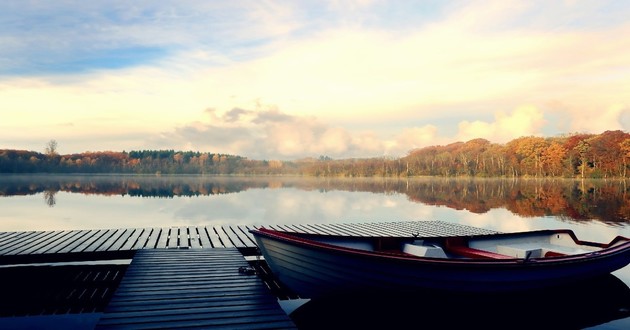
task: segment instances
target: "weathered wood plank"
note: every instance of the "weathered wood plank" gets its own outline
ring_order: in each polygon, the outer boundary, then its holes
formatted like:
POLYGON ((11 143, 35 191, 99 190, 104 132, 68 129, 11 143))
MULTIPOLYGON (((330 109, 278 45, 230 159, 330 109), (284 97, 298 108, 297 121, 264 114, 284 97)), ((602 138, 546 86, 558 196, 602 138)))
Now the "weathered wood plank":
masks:
POLYGON ((21 235, 14 236, 4 245, 0 249, 0 255, 4 255, 21 248, 27 246, 38 244, 40 241, 45 239, 50 236, 55 234, 56 232, 52 231, 46 232, 37 232, 33 231, 31 232, 25 232, 21 235))
POLYGON ((96 329, 123 328, 143 328, 218 327, 227 329, 282 328, 296 328, 291 320, 282 310, 267 288, 257 276, 239 273, 236 267, 245 267, 247 263, 235 247, 223 249, 179 249, 145 250, 138 251, 110 303, 101 317, 96 329), (188 271, 189 265, 195 265, 195 270, 188 271))
POLYGON ((118 249, 121 250, 134 250, 134 247, 137 243, 141 236, 147 229, 138 228, 134 230, 134 232, 128 238, 124 245, 123 245, 118 249))
POLYGON ((220 226, 221 230, 226 234, 234 246, 238 248, 243 248, 247 246, 241 241, 237 234, 233 232, 229 226, 220 226))
POLYGON ((155 246, 155 248, 166 248, 169 240, 169 236, 171 235, 171 228, 162 228, 160 232, 160 235, 157 242, 155 246))
POLYGON ((68 252, 74 253, 77 252, 82 252, 86 251, 92 246, 96 244, 101 240, 107 235, 110 235, 112 230, 110 229, 111 230, 100 229, 95 232, 92 236, 88 238, 84 241, 80 243, 70 250, 68 252))
POLYGON ((14 254, 19 255, 24 254, 28 254, 32 252, 43 248, 46 249, 50 247, 49 244, 72 233, 69 231, 58 231, 42 240, 37 240, 37 244, 28 246, 24 248, 10 252, 9 254, 14 254))
POLYGON ((157 246, 158 240, 161 235, 162 228, 153 228, 151 232, 149 237, 148 237, 146 242, 144 248, 149 249, 153 249, 157 246))
POLYGON ((88 230, 86 234, 75 240, 61 249, 55 252, 58 253, 69 253, 77 249, 78 247, 92 239, 101 231, 97 230, 88 230))
POLYGON ((107 251, 120 239, 121 239, 128 235, 125 235, 128 233, 129 229, 118 229, 110 238, 104 241, 101 245, 101 246, 97 247, 95 251, 107 251))
POLYGON ((205 227, 197 227, 197 230, 199 235, 199 239, 200 243, 203 248, 212 248, 213 246, 207 232, 205 227))
MULTIPOLYGON (((46 253, 58 253, 62 250, 68 246, 73 245, 74 243, 82 241, 87 234, 88 236, 91 231, 92 230, 79 230, 73 237, 69 237, 62 243, 57 243, 45 252, 46 253)), ((41 253, 39 252, 34 252, 37 253, 41 253)))
POLYGON ((81 230, 71 230, 68 234, 59 237, 55 240, 51 241, 45 246, 40 249, 29 252, 32 254, 39 254, 50 253, 51 250, 59 246, 64 246, 69 244, 73 241, 77 239, 77 237, 81 235, 81 230))
MULTIPOLYGON (((298 225, 275 225, 275 227, 276 229, 277 227, 279 231, 280 230, 297 233, 302 233, 306 232, 302 228, 297 226, 298 225)), ((272 228, 275 228, 274 227, 270 226, 268 227, 272 228)))
POLYGON ((187 227, 180 227, 179 230, 179 234, 178 247, 183 248, 189 248, 191 247, 190 238, 188 231, 189 227, 185 226, 187 227))
POLYGON ((234 247, 234 245, 229 239, 229 238, 222 229, 222 227, 220 226, 214 226, 213 229, 215 232, 219 237, 222 246, 228 248, 234 247))
POLYGON ((249 247, 256 247, 257 245, 255 241, 255 239, 252 233, 248 231, 251 229, 246 226, 241 225, 234 228, 235 232, 236 230, 240 230, 243 234, 247 240, 245 244, 249 247))
POLYGON ((296 224, 292 226, 299 232, 311 234, 323 234, 323 233, 305 224, 296 224))
POLYGON ((194 249, 202 248, 201 242, 197 227, 188 227, 188 233, 189 237, 190 247, 194 249))
POLYGON ((365 237, 374 236, 367 231, 359 224, 355 224, 339 223, 337 226, 344 229, 348 232, 353 232, 356 236, 360 236, 365 237))
POLYGON ((194 307, 219 307, 238 303, 247 304, 253 304, 261 302, 265 303, 272 302, 277 302, 277 298, 270 296, 267 291, 261 291, 259 292, 252 292, 248 294, 230 295, 225 295, 213 297, 207 296, 188 298, 184 299, 180 298, 168 300, 155 300, 152 304, 147 306, 143 300, 137 301, 111 301, 107 307, 109 313, 127 312, 150 311, 155 311, 173 309, 182 309, 194 307))
POLYGON ((108 247, 107 247, 106 251, 117 251, 121 249, 127 242, 137 229, 129 228, 131 229, 126 229, 126 231, 122 234, 108 247))
POLYGON ((94 252, 115 234, 118 232, 118 229, 108 229, 103 232, 97 239, 92 241, 89 245, 84 248, 81 252, 94 252))
POLYGON ((170 234, 169 240, 167 246, 168 249, 178 248, 180 233, 180 228, 176 227, 171 227, 169 236, 170 234))
POLYGON ((329 235, 339 235, 339 233, 334 230, 334 229, 327 225, 317 224, 311 224, 308 226, 324 234, 329 235))
POLYGON ((19 239, 20 236, 37 233, 33 231, 29 231, 27 232, 4 232, 2 237, 0 237, 0 249, 1 249, 6 246, 11 244, 14 240, 19 239))
POLYGON ((218 248, 225 247, 221 241, 220 237, 219 237, 214 229, 215 228, 211 226, 207 226, 206 225, 205 230, 208 236, 211 241, 214 248, 218 248))

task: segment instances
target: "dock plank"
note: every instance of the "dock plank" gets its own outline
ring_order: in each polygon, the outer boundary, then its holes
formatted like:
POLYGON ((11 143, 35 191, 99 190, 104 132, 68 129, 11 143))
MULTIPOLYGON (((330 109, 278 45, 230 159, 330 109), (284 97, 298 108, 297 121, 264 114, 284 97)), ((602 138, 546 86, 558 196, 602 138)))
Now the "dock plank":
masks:
POLYGON ((120 247, 120 250, 132 250, 142 235, 148 229, 144 228, 137 228, 133 233, 127 240, 124 245, 120 247))
POLYGON ((28 254, 41 249, 46 249, 50 248, 51 242, 59 241, 59 239, 71 234, 71 231, 58 231, 42 240, 36 241, 37 244, 27 246, 18 250, 13 251, 8 254, 18 254, 16 255, 28 254))
POLYGON ((87 251, 90 247, 94 245, 98 242, 103 239, 103 237, 109 234, 112 230, 101 229, 99 230, 98 230, 91 236, 84 241, 78 244, 68 252, 75 253, 87 251))
POLYGON ((244 243, 236 233, 232 231, 230 227, 228 226, 221 226, 221 230, 226 234, 234 246, 238 248, 243 248, 247 246, 244 243))
POLYGON ((197 227, 188 227, 188 231, 190 246, 193 250, 194 249, 202 248, 200 237, 197 227))
POLYGON ((81 236, 81 230, 71 230, 65 235, 57 237, 56 239, 51 241, 45 246, 39 249, 34 250, 28 253, 39 254, 50 253, 51 250, 53 250, 59 246, 65 246, 72 243, 76 239, 81 236))
POLYGON ((28 235, 33 235, 38 233, 42 233, 44 232, 31 231, 28 231, 24 232, 6 232, 2 234, 6 234, 0 239, 0 250, 7 246, 12 246, 14 242, 18 240, 22 237, 28 235))
POLYGON ((214 226, 213 229, 219 238, 222 246, 223 247, 229 248, 234 247, 234 245, 230 240, 228 236, 226 235, 221 226, 214 226))
POLYGON ((198 234, 199 236, 199 240, 202 247, 203 248, 212 248, 213 246, 211 242, 205 227, 197 227, 198 234))
POLYGON ((96 329, 162 328, 167 329, 190 327, 216 327, 229 329, 282 328, 291 328, 295 329, 295 325, 280 307, 268 289, 257 276, 239 273, 237 268, 248 264, 236 248, 223 248, 221 249, 178 249, 142 250, 137 253, 114 295, 97 324, 96 329), (186 265, 197 265, 193 272, 181 267, 182 263, 186 265))
POLYGON ((56 251, 56 253, 69 253, 75 250, 81 245, 93 238, 93 237, 99 233, 99 230, 88 230, 86 234, 78 238, 69 244, 56 251))
POLYGON ((179 247, 180 228, 176 227, 171 227, 170 230, 169 239, 167 244, 167 248, 171 249, 175 249, 179 247))
POLYGON ((339 224, 336 224, 338 228, 344 229, 349 232, 353 232, 356 236, 363 236, 361 237, 374 236, 367 231, 359 224, 354 226, 349 226, 352 224, 341 223, 337 223, 339 224))
POLYGON ((110 248, 116 245, 118 245, 116 243, 120 240, 124 240, 124 237, 128 236, 126 234, 131 230, 127 229, 118 229, 111 237, 106 240, 98 247, 97 247, 95 251, 106 251, 110 250, 110 248))
POLYGON ((215 248, 225 247, 221 241, 220 237, 219 237, 214 229, 215 228, 211 226, 207 226, 206 225, 205 230, 208 236, 212 243, 212 246, 215 248))
POLYGON ((239 230, 244 236, 244 241, 246 238, 246 245, 249 247, 255 247, 257 246, 253 234, 249 232, 249 228, 246 226, 241 225, 233 227, 234 231, 239 230))
POLYGON ((122 249, 122 248, 136 231, 138 229, 127 229, 123 234, 116 239, 106 250, 109 251, 117 251, 122 249))
POLYGON ((91 230, 79 230, 81 231, 77 231, 76 235, 65 240, 64 244, 59 243, 52 247, 47 251, 44 253, 57 253, 62 250, 76 242, 79 242, 83 240, 85 236, 90 234, 91 230))
POLYGON ((11 237, 11 240, 4 245, 0 249, 0 255, 4 255, 23 247, 32 245, 37 244, 51 235, 55 235, 55 231, 50 231, 46 232, 42 231, 38 232, 32 231, 34 232, 24 232, 23 235, 19 235, 11 237))
POLYGON ((166 248, 169 240, 169 235, 171 235, 171 228, 161 228, 159 237, 157 242, 156 243, 155 248, 166 248))
POLYGON ((152 249, 156 247, 159 238, 161 234, 161 228, 152 228, 151 232, 144 246, 144 248, 148 249, 152 249))

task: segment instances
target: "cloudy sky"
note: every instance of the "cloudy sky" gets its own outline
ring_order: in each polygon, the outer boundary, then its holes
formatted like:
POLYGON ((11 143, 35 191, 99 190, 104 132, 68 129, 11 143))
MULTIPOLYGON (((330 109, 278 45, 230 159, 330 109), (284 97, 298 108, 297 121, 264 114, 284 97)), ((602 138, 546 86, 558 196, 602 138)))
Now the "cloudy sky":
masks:
POLYGON ((606 130, 630 130, 630 2, 593 0, 553 1, 369 1, 186 1, 42 1, 4 0, 0 3, 0 148, 43 151, 48 140, 57 139, 60 153, 154 149, 193 150, 236 154, 255 159, 289 159, 325 155, 335 158, 356 157, 400 156, 415 148, 483 138, 499 144, 524 135, 551 136, 574 132, 600 133, 606 130))

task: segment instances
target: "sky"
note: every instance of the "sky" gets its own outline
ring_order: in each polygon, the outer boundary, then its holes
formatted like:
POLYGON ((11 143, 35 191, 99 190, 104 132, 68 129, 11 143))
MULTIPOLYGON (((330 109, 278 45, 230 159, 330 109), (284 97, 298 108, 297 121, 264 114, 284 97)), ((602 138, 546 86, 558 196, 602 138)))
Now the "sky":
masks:
POLYGON ((21 149, 43 152, 49 139, 56 139, 61 154, 95 151, 122 151, 156 149, 188 150, 239 155, 254 159, 294 159, 324 156, 335 158, 400 157, 417 148, 482 138, 498 144, 523 136, 554 136, 573 133, 601 133, 607 130, 630 131, 630 2, 597 0, 537 1, 381 1, 377 0, 325 1, 147 1, 73 1, 3 0, 0 4, 0 149, 21 149))

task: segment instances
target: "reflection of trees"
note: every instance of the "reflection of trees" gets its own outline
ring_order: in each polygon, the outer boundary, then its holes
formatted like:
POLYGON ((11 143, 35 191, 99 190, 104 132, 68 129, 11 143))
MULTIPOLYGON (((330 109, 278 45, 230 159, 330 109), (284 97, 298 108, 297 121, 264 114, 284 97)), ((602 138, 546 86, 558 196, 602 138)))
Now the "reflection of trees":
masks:
POLYGON ((369 192, 391 194, 405 194, 412 201, 430 205, 441 206, 478 213, 484 213, 496 208, 505 208, 516 214, 527 217, 554 216, 576 220, 596 219, 609 223, 630 222, 630 188, 625 180, 495 179, 414 178, 410 179, 360 178, 249 177, 164 176, 160 177, 146 176, 38 176, 34 177, 18 176, 0 180, 0 196, 33 194, 43 192, 48 205, 55 206, 54 194, 58 191, 87 194, 166 198, 200 196, 235 193, 251 189, 295 188, 300 190, 325 192, 334 190, 356 192, 369 192))
POLYGON ((58 191, 56 190, 48 189, 44 191, 44 199, 46 203, 49 207, 54 207, 56 203, 56 199, 55 196, 58 191))

